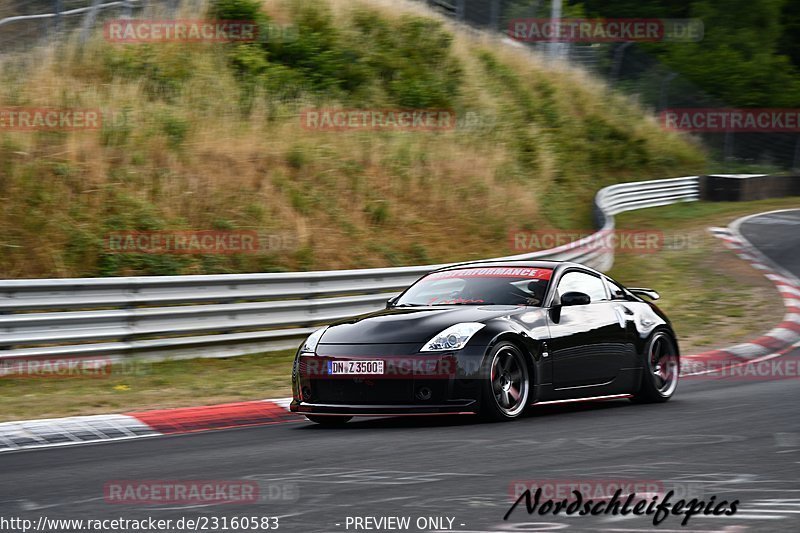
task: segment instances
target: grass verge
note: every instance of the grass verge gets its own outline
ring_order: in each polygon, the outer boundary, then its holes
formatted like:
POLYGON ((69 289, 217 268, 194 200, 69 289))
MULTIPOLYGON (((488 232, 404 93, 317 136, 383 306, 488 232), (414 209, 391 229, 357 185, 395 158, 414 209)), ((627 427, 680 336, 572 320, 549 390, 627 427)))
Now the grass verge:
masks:
POLYGON ((783 316, 782 300, 772 284, 759 272, 740 259, 706 230, 712 226, 726 226, 735 219, 748 214, 783 208, 800 207, 800 197, 738 203, 692 202, 625 213, 617 217, 617 228, 632 230, 661 229, 664 233, 664 243, 676 243, 677 248, 652 254, 618 254, 614 265, 609 274, 627 286, 643 286, 655 288, 661 295, 658 305, 671 319, 678 335, 682 353, 686 354, 718 348, 745 341, 762 333, 783 316))
POLYGON ((44 377, 28 378, 8 377, 0 379, 0 402, 3 406, 0 421, 96 414, 119 413, 141 410, 192 406, 290 396, 290 375, 294 350, 227 358, 178 360, 154 363, 136 362, 116 367, 106 375, 91 377, 48 378, 44 377))

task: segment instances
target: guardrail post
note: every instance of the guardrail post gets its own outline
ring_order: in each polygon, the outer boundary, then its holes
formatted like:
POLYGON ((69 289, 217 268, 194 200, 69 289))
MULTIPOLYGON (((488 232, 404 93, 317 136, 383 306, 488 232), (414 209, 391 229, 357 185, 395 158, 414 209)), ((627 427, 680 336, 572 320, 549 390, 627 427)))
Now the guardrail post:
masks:
POLYGON ((724 141, 724 151, 723 160, 725 164, 725 168, 730 168, 729 164, 733 159, 734 141, 734 137, 732 131, 726 131, 724 141))
POLYGON ((460 22, 464 22, 465 18, 465 10, 466 12, 465 4, 465 0, 456 0, 456 19, 460 22))
POLYGON ((490 30, 497 32, 499 29, 499 18, 500 4, 500 0, 491 0, 490 11, 490 30))
POLYGON ((659 110, 663 111, 668 107, 669 97, 669 86, 672 80, 677 77, 677 73, 671 72, 666 75, 662 81, 660 89, 659 106, 659 110))
POLYGON ((625 43, 624 43, 616 48, 613 55, 611 74, 611 80, 617 81, 621 72, 623 62, 624 58, 625 52, 634 42, 630 41, 625 43))
POLYGON ((55 18, 54 27, 56 34, 60 32, 62 23, 61 19, 62 5, 62 0, 54 0, 54 8, 55 18))
POLYGON ((94 26, 97 16, 99 10, 99 6, 102 0, 93 0, 90 9, 85 16, 82 24, 80 41, 83 45, 87 40, 94 26))

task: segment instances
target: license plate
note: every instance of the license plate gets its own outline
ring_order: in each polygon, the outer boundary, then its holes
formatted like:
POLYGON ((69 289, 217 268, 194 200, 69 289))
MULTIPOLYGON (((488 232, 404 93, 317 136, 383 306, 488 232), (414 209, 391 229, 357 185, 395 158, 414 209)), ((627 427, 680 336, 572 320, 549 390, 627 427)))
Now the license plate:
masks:
POLYGON ((328 361, 328 375, 346 375, 350 374, 359 375, 378 375, 384 373, 384 360, 347 360, 345 361, 328 361))

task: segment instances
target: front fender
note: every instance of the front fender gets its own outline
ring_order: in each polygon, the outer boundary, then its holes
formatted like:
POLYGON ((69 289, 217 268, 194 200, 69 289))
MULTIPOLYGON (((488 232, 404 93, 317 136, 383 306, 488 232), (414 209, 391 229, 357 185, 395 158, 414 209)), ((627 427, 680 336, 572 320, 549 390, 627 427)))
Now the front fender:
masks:
POLYGON ((546 349, 546 343, 549 338, 549 333, 544 323, 540 327, 529 330, 513 320, 501 318, 493 320, 482 331, 481 341, 486 347, 481 364, 482 369, 488 364, 487 359, 493 348, 499 343, 505 341, 511 342, 521 349, 527 360, 531 379, 532 393, 532 399, 537 398, 540 383, 550 382, 550 373, 549 360, 542 356, 546 349), (536 337, 532 336, 532 332, 537 333, 536 337))

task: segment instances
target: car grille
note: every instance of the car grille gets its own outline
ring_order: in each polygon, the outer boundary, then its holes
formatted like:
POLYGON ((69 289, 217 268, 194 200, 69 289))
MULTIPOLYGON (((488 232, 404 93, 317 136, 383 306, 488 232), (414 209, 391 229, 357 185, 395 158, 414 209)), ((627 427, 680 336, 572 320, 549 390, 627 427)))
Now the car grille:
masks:
POLYGON ((328 379, 312 380, 311 388, 312 394, 312 402, 316 403, 331 404, 407 404, 414 402, 414 385, 412 380, 388 380, 384 379, 364 380, 338 378, 336 379, 328 379))

